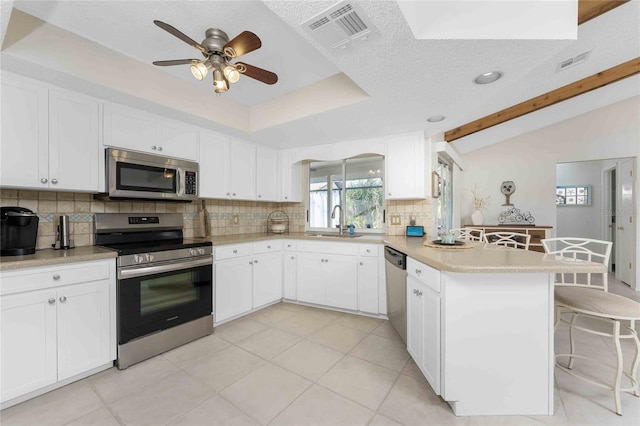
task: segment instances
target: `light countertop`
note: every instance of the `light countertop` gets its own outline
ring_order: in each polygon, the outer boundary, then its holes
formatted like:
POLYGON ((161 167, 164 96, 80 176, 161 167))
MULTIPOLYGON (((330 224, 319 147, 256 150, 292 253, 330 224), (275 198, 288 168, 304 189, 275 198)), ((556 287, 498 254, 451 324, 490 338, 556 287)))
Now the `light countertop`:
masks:
POLYGON ((221 236, 217 236, 205 237, 205 239, 211 241, 214 246, 234 244, 249 243, 257 241, 277 239, 298 239, 318 241, 346 242, 351 243, 375 243, 382 244, 383 240, 386 236, 375 234, 365 234, 355 238, 332 236, 317 236, 313 233, 288 233, 283 234, 263 233, 248 234, 221 236))
POLYGON ((8 256, 0 257, 0 271, 4 271, 25 268, 56 265, 61 264, 115 258, 118 256, 116 251, 96 246, 84 246, 66 250, 43 249, 37 250, 33 255, 15 256, 8 256))
POLYGON ((476 273, 571 273, 575 272, 582 273, 592 272, 599 273, 606 271, 606 267, 602 264, 577 260, 568 259, 536 252, 487 244, 479 242, 465 242, 473 247, 467 249, 433 248, 423 246, 425 239, 421 238, 398 236, 387 236, 384 240, 385 244, 405 254, 438 270, 453 272, 476 273))

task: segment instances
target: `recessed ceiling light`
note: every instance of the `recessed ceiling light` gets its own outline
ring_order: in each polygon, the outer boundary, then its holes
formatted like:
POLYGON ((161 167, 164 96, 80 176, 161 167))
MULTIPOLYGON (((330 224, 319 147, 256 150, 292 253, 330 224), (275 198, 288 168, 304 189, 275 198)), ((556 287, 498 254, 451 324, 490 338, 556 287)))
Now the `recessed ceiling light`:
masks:
POLYGON ((442 121, 446 118, 444 116, 436 115, 437 116, 432 116, 428 118, 427 119, 428 122, 432 122, 433 123, 442 121))
POLYGON ((492 71, 494 72, 490 72, 484 73, 475 78, 474 81, 477 84, 486 84, 494 82, 502 77, 503 73, 499 71, 492 71))

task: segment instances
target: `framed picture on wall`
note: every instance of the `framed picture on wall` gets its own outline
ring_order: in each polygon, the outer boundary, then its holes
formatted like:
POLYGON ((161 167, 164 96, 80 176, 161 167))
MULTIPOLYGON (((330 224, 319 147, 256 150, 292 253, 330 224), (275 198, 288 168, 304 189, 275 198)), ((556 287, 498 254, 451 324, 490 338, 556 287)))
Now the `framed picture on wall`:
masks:
POLYGON ((556 206, 588 206, 592 204, 592 189, 591 185, 565 185, 561 186, 556 186, 556 206))

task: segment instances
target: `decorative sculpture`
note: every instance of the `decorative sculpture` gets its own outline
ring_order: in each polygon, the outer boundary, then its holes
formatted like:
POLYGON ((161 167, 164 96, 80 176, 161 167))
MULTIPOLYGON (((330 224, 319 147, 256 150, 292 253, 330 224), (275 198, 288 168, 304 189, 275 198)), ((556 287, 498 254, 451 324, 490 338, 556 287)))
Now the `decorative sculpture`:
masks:
POLYGON ((510 203, 510 196, 516 191, 516 187, 514 182, 512 181, 504 181, 501 185, 501 192, 506 196, 506 200, 505 204, 502 204, 502 206, 512 206, 514 205, 510 203))
POLYGON ((517 208, 513 207, 500 213, 498 220, 499 224, 531 224, 531 225, 535 223, 535 218, 528 212, 523 213, 517 208))

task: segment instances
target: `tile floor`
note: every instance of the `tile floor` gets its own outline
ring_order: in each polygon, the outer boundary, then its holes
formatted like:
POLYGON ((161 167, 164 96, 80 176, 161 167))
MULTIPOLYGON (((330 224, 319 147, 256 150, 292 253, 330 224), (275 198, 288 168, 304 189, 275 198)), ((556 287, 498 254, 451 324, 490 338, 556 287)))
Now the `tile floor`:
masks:
MULTIPOLYGON (((614 413, 611 393, 586 385, 562 372, 556 371, 555 415, 536 417, 456 417, 445 402, 435 395, 407 353, 402 342, 387 321, 285 303, 281 303, 219 327, 211 335, 121 371, 114 368, 0 412, 2 426, 15 425, 248 425, 263 424, 286 425, 398 425, 449 425, 591 424, 595 425, 640 424, 640 399, 626 394, 622 398, 624 416, 620 417, 614 413)), ((595 356, 613 359, 613 346, 603 338, 581 336, 579 342, 588 344, 589 352, 595 356)), ((612 280, 611 291, 640 299, 640 295, 612 280)), ((558 350, 567 346, 566 334, 559 330, 556 340, 558 350)), ((631 345, 625 345, 626 360, 631 360, 631 345)), ((577 364, 575 368, 589 368, 585 365, 577 364)))

